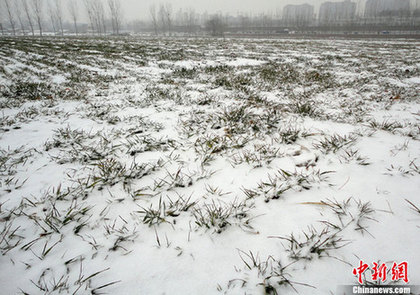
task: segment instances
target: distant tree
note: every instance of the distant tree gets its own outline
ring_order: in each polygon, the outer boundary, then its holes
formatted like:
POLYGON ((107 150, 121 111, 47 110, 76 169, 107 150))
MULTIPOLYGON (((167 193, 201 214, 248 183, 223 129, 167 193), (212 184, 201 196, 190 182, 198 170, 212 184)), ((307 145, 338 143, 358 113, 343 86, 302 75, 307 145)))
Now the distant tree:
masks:
POLYGON ((92 0, 84 0, 84 2, 86 10, 91 26, 92 31, 95 31, 96 27, 96 23, 94 17, 93 9, 92 0))
POLYGON ((224 36, 225 26, 222 19, 221 15, 212 15, 206 22, 206 28, 209 33, 213 36, 224 36))
POLYGON ((40 32, 40 36, 44 35, 43 34, 42 27, 42 19, 43 15, 42 11, 43 5, 43 1, 41 0, 32 0, 32 6, 38 27, 40 32))
POLYGON ((149 12, 151 19, 151 20, 155 35, 158 35, 158 20, 157 16, 156 7, 155 5, 151 5, 150 7, 149 5, 149 12))
POLYGON ((17 16, 19 23, 21 27, 21 31, 23 35, 26 35, 25 29, 25 25, 23 19, 22 12, 21 8, 19 4, 21 2, 15 1, 17 2, 14 2, 15 15, 17 16))
POLYGON ((24 10, 27 20, 27 21, 29 25, 33 36, 34 36, 34 29, 32 20, 32 16, 30 10, 27 0, 21 0, 23 10, 24 10))
POLYGON ((174 20, 173 22, 174 26, 186 26, 187 22, 187 13, 181 8, 182 9, 178 9, 174 16, 174 20))
POLYGON ((273 17, 272 13, 266 13, 268 14, 263 14, 263 20, 264 28, 268 29, 272 27, 273 25, 273 17))
POLYGON ((197 14, 194 9, 190 8, 187 13, 187 27, 190 34, 195 33, 195 28, 197 25, 198 19, 197 14))
POLYGON ((15 12, 15 14, 19 22, 20 26, 21 33, 24 35, 26 35, 25 28, 25 22, 23 21, 22 10, 19 4, 20 2, 17 1, 13 3, 15 5, 13 5, 15 12))
POLYGON ((105 12, 104 5, 103 7, 103 2, 100 0, 93 0, 93 10, 97 24, 97 26, 100 34, 101 33, 106 34, 105 12))
POLYGON ((4 15, 3 17, 4 11, 4 10, 2 6, 3 4, 3 2, 0 2, 0 27, 2 35, 4 35, 3 25, 4 21, 4 15))
POLYGON ((13 35, 16 35, 15 26, 15 21, 13 15, 12 8, 10 3, 9 0, 4 0, 4 1, 6 8, 9 20, 9 22, 11 26, 13 33, 13 35))
POLYGON ((242 32, 244 32, 250 27, 250 23, 251 21, 249 16, 241 14, 239 17, 240 24, 242 32))
POLYGON ((68 0, 68 7, 70 16, 73 22, 74 28, 76 35, 78 34, 77 22, 78 16, 78 8, 76 0, 68 0))
POLYGON ((165 4, 161 4, 159 10, 159 20, 161 24, 162 32, 171 35, 173 28, 173 13, 172 6, 169 2, 165 4))
POLYGON ((172 22, 174 27, 175 25, 178 26, 183 30, 181 31, 186 32, 190 34, 190 35, 194 33, 197 25, 198 19, 197 15, 194 9, 190 8, 187 10, 179 9, 176 14, 175 14, 172 22))
POLYGON ((57 31, 57 21, 53 5, 51 1, 53 0, 50 0, 47 2, 48 6, 48 12, 50 19, 51 23, 54 33, 55 35, 57 31))
POLYGON ((61 0, 55 0, 55 5, 54 10, 55 18, 57 23, 58 29, 59 29, 62 36, 64 35, 63 23, 63 19, 62 4, 61 0))
POLYGON ((110 12, 112 25, 113 33, 118 35, 120 32, 121 23, 122 19, 122 13, 121 4, 119 0, 108 0, 108 4, 110 12))
POLYGON ((276 27, 281 26, 282 22, 282 10, 281 8, 277 8, 276 10, 275 17, 276 24, 274 25, 278 26, 276 27))
POLYGON ((167 28, 170 36, 172 32, 173 21, 173 19, 172 12, 173 14, 172 5, 170 3, 166 3, 165 5, 166 19, 167 28))
POLYGON ((97 32, 98 34, 105 33, 106 33, 105 14, 105 12, 103 4, 101 0, 85 0, 85 5, 89 19, 91 24, 92 30, 97 32))
POLYGON ((159 8, 159 20, 161 25, 160 25, 162 32, 163 33, 165 34, 167 30, 167 22, 166 13, 166 9, 164 5, 165 4, 161 4, 159 8))
POLYGON ((102 26, 102 30, 105 35, 107 31, 106 24, 106 13, 105 9, 101 0, 97 0, 98 6, 99 4, 98 14, 102 26))

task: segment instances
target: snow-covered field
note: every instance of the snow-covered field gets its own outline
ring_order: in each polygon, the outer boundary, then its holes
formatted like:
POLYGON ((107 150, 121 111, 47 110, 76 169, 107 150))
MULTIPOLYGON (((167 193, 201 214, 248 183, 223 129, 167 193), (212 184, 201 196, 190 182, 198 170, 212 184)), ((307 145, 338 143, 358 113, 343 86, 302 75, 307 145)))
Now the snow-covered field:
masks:
MULTIPOLYGON (((91 294, 296 294, 337 294, 339 285, 357 284, 358 277, 351 273, 361 260, 370 265, 374 262, 385 263, 390 271, 393 262, 408 261, 409 285, 420 284, 420 41, 357 41, 162 39, 27 39, 1 38, 0 43, 0 294, 91 294)), ((363 279, 374 284, 368 269, 363 279)), ((383 284, 394 284, 389 271, 389 279, 383 284)))

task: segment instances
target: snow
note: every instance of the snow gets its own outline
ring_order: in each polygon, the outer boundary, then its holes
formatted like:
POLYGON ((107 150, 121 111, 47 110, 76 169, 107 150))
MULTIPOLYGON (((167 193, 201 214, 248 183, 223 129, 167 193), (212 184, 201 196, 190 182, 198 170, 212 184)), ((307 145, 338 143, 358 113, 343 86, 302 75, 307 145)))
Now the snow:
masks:
POLYGON ((336 294, 340 285, 356 284, 357 278, 351 273, 361 258, 366 264, 408 261, 410 285, 420 285, 420 215, 410 203, 420 207, 420 106, 419 63, 418 41, 273 40, 145 39, 128 38, 123 41, 127 52, 121 52, 121 41, 51 38, 31 40, 31 47, 19 46, 23 39, 0 38, 0 64, 5 73, 1 77, 0 116, 0 284, 4 294, 70 293, 151 294, 265 294, 264 286, 271 286, 282 294, 318 294, 336 294), (311 251, 314 242, 325 237, 340 238, 333 244, 311 251), (77 54, 64 58, 77 46, 77 54), (35 87, 29 81, 45 82, 35 87), (291 245, 291 235, 300 243, 291 245))
POLYGON ((51 79, 52 83, 58 84, 62 84, 66 82, 68 80, 64 77, 66 76, 60 75, 54 75, 51 79))
POLYGON ((407 82, 405 83, 420 84, 420 77, 414 77, 404 80, 407 82))
POLYGON ((265 61, 259 60, 250 59, 242 58, 237 58, 237 59, 226 62, 225 64, 229 66, 234 66, 238 67, 243 66, 256 66, 261 65, 265 63, 265 61))

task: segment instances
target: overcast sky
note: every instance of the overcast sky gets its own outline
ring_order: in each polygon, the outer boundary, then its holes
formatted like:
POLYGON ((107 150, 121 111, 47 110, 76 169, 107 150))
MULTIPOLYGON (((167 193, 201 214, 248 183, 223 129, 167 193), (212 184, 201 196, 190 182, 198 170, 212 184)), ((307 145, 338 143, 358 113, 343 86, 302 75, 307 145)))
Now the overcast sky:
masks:
MULTIPOLYGON (((201 13, 206 11, 210 13, 221 12, 227 12, 235 16, 237 12, 255 13, 256 14, 263 12, 270 12, 274 13, 279 9, 281 10, 284 5, 291 4, 300 4, 307 3, 315 6, 315 13, 318 12, 320 4, 327 1, 334 2, 340 2, 344 0, 165 0, 161 1, 157 0, 120 0, 124 8, 124 15, 126 20, 139 19, 137 18, 149 19, 149 7, 154 4, 158 7, 160 3, 171 3, 173 7, 174 12, 181 8, 185 9, 190 8, 194 8, 197 12, 201 13)), ((350 0, 353 2, 357 3, 359 12, 363 11, 364 4, 367 0, 350 0)), ((410 0, 411 4, 411 7, 420 7, 420 0, 410 0)))
MULTIPOLYGON (((344 0, 120 0, 123 10, 124 21, 128 21, 136 19, 146 20, 150 20, 149 7, 154 4, 158 6, 162 3, 169 3, 172 5, 174 14, 180 9, 187 9, 192 8, 198 13, 202 13, 206 11, 211 14, 212 13, 221 12, 235 15, 239 12, 258 14, 263 12, 265 13, 269 12, 274 14, 282 9, 284 5, 291 4, 301 4, 306 3, 314 5, 316 14, 318 13, 320 4, 327 1, 340 2, 344 0)), ((82 0, 77 0, 80 12, 80 21, 88 22, 88 20, 82 0)), ((366 0, 350 0, 359 4, 360 13, 362 11, 366 0)), ((67 5, 66 4, 67 0, 61 0, 63 6, 63 10, 68 19, 67 5)), ((412 7, 416 6, 420 7, 420 0, 410 0, 412 7)), ((0 6, 0 16, 6 17, 5 12, 1 5, 0 6)), ((106 0, 102 0, 107 7, 106 0)), ((0 0, 0 4, 3 4, 3 0, 0 0)))
POLYGON ((235 14, 238 12, 249 12, 254 13, 267 12, 271 12, 275 13, 277 9, 281 8, 286 4, 297 4, 308 3, 317 6, 326 0, 170 0, 166 1, 146 0, 120 0, 123 6, 125 19, 132 19, 139 18, 139 16, 144 19, 149 17, 148 11, 149 7, 154 4, 158 6, 161 3, 171 3, 175 12, 180 8, 193 8, 198 12, 208 11, 210 13, 214 13, 220 11, 235 14))
MULTIPOLYGON (((327 1, 336 2, 340 2, 344 0, 120 0, 123 8, 124 21, 128 21, 136 19, 146 20, 150 20, 149 8, 152 4, 158 6, 162 3, 168 3, 172 4, 174 14, 180 9, 187 9, 192 8, 198 13, 202 13, 206 11, 211 14, 212 13, 221 12, 235 15, 239 12, 258 14, 263 12, 265 13, 269 12, 274 14, 282 9, 284 5, 291 4, 301 4, 306 3, 314 5, 316 14, 318 13, 320 4, 327 1)), ((77 0, 80 14, 80 21, 88 22, 83 0, 77 0)), ((368 0, 350 0, 358 4, 359 13, 363 11, 364 3, 368 0)), ((3 7, 4 1, 0 0, 0 18, 6 18, 6 12, 3 7)), ((63 7, 64 14, 68 17, 68 7, 66 4, 67 0, 61 0, 63 7)), ((420 0, 410 0, 412 8, 416 7, 420 7, 420 0)), ((102 0, 106 7, 106 0, 102 0)))

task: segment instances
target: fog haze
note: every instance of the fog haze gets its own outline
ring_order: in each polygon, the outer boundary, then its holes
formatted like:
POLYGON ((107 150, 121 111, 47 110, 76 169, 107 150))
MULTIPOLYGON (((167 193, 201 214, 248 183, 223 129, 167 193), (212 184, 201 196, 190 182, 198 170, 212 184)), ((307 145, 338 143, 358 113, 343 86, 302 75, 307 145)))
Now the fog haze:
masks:
POLYGON ((289 1, 283 0, 212 0, 181 0, 163 1, 145 0, 141 1, 135 0, 121 0, 121 4, 123 5, 124 15, 126 19, 147 18, 149 17, 148 10, 150 6, 154 4, 158 6, 161 3, 171 3, 175 11, 182 8, 185 9, 192 8, 199 12, 206 12, 213 13, 220 12, 234 14, 238 12, 253 13, 269 12, 276 13, 277 10, 282 8, 285 4, 296 4, 309 3, 317 7, 324 1, 320 0, 314 0, 310 1, 300 0, 289 1))
MULTIPOLYGON (((302 4, 307 3, 313 5, 316 15, 322 2, 340 2, 343 0, 164 0, 160 1, 156 0, 120 0, 123 10, 124 21, 137 20, 150 20, 149 7, 153 5, 158 6, 161 4, 171 3, 174 13, 180 9, 193 9, 198 13, 207 12, 211 14, 220 12, 235 15, 240 12, 249 14, 269 13, 276 14, 277 12, 281 13, 282 8, 288 4, 302 4)), ((78 0, 79 9, 82 14, 81 17, 83 21, 87 21, 87 16, 85 12, 83 0, 78 0)), ((358 5, 357 13, 361 13, 363 9, 364 3, 368 0, 350 0, 358 5)), ((410 0, 412 7, 420 6, 420 0, 410 0)), ((67 7, 64 0, 62 0, 64 7, 67 7)))

